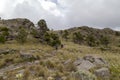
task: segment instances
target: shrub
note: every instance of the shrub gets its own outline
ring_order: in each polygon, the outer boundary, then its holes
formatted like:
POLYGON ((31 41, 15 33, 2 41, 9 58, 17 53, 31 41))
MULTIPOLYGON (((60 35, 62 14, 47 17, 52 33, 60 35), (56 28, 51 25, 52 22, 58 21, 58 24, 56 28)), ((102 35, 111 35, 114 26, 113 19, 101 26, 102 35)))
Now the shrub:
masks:
POLYGON ((83 40, 83 36, 80 32, 76 32, 74 33, 73 34, 73 40, 76 44, 77 43, 81 44, 82 43, 84 39, 83 40))
POLYGON ((0 27, 0 31, 6 31, 6 32, 10 30, 6 27, 0 27))
POLYGON ((0 43, 5 43, 6 40, 4 36, 2 35, 0 35, 0 43))
POLYGON ((95 39, 94 36, 90 35, 88 35, 87 38, 87 44, 92 47, 96 45, 95 39))
POLYGON ((58 46, 62 43, 61 42, 58 35, 53 33, 45 33, 44 38, 44 40, 48 45, 53 46, 58 46))
POLYGON ((0 43, 5 43, 6 40, 7 42, 7 38, 9 35, 9 31, 8 33, 9 29, 6 27, 0 27, 0 43))
POLYGON ((32 28, 30 33, 32 33, 30 34, 34 37, 37 37, 38 33, 38 31, 36 29, 32 28))
POLYGON ((67 30, 66 29, 63 33, 62 37, 67 41, 68 37, 68 33, 69 34, 67 30))
POLYGON ((100 43, 106 47, 107 47, 110 42, 108 37, 106 36, 101 36, 100 41, 100 43))
POLYGON ((21 27, 18 32, 16 39, 18 42, 22 44, 26 42, 27 38, 27 34, 28 34, 25 30, 25 29, 21 27))

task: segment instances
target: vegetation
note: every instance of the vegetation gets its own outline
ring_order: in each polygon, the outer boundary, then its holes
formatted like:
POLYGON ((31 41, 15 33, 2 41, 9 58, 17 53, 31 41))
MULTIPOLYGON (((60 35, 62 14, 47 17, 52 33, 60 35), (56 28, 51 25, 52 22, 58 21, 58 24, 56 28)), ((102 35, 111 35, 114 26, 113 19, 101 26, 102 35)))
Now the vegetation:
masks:
POLYGON ((101 36, 100 40, 101 44, 105 46, 106 47, 108 47, 108 45, 110 42, 108 37, 106 36, 101 36))
POLYGON ((68 36, 69 34, 67 30, 65 30, 62 35, 63 38, 67 41, 68 40, 68 36))
POLYGON ((7 40, 8 35, 9 37, 9 29, 6 27, 0 27, 0 43, 5 43, 7 40))
POLYGON ((104 30, 95 29, 87 27, 74 28, 62 31, 61 32, 57 31, 50 31, 47 26, 46 21, 42 19, 38 23, 38 29, 34 27, 34 28, 31 29, 31 33, 28 33, 29 31, 22 27, 19 28, 18 32, 12 32, 15 34, 17 33, 17 36, 15 36, 17 41, 13 40, 8 40, 8 43, 6 42, 6 43, 4 42, 8 39, 5 38, 9 36, 11 30, 8 29, 4 27, 5 28, 0 28, 0 42, 5 44, 0 44, 0 74, 4 73, 0 78, 1 79, 6 78, 3 80, 17 80, 15 79, 22 80, 78 80, 81 74, 86 80, 97 80, 96 76, 88 72, 84 71, 78 71, 76 66, 74 64, 75 61, 82 58, 84 56, 89 54, 93 55, 97 57, 102 57, 109 63, 110 73, 111 73, 110 80, 119 80, 120 78, 120 58, 119 60, 120 52, 120 47, 115 45, 115 44, 119 44, 120 37, 119 36, 119 32, 116 32, 109 30, 104 29, 104 30), (109 50, 101 50, 101 45, 107 47, 111 46, 109 50), (62 43, 65 46, 62 48, 58 48, 62 43), (56 51, 54 47, 58 49, 56 51), (22 45, 20 44, 24 44, 24 46, 22 45), (39 41, 41 40, 42 42, 39 41))
POLYGON ((17 35, 16 39, 18 42, 22 44, 26 42, 28 33, 27 34, 27 30, 26 32, 25 29, 21 27, 20 28, 17 35))
POLYGON ((96 41, 94 37, 95 36, 89 35, 88 34, 86 41, 87 39, 87 44, 92 47, 96 45, 96 42, 94 41, 96 41))
POLYGON ((74 34, 73 32, 73 40, 74 42, 79 44, 83 43, 84 39, 83 35, 79 32, 75 32, 74 34))
POLYGON ((48 45, 52 46, 56 47, 54 46, 58 46, 62 43, 61 42, 58 35, 53 33, 48 33, 46 32, 44 36, 44 40, 48 45))

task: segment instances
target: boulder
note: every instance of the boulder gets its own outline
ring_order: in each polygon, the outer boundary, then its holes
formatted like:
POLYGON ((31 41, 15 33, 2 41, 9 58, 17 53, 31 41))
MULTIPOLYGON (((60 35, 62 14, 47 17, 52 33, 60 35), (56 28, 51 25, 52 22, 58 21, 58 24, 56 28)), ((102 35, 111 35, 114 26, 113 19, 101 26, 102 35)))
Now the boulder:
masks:
POLYGON ((107 66, 108 66, 108 64, 104 59, 100 58, 95 58, 93 63, 98 67, 107 66))
MULTIPOLYGON (((87 55, 89 56, 83 56, 85 57, 75 60, 75 62, 73 64, 77 67, 77 71, 82 71, 80 70, 87 72, 88 72, 94 75, 99 79, 104 80, 109 80, 110 76, 110 71, 108 67, 110 66, 108 64, 103 58, 99 57, 93 56, 87 55)), ((84 80, 90 80, 88 79, 81 79, 84 80)), ((79 76, 80 77, 81 77, 80 73, 79 76)), ((80 80, 79 78, 78 80, 80 80)))
POLYGON ((89 62, 94 62, 94 58, 95 59, 93 56, 87 55, 89 56, 84 56, 83 59, 86 60, 91 61, 89 62))
POLYGON ((83 60, 80 65, 77 66, 77 69, 80 70, 90 70, 90 69, 95 67, 95 65, 89 61, 87 60, 83 60))
POLYGON ((95 75, 99 78, 103 80, 109 80, 110 76, 110 72, 108 68, 103 68, 99 69, 95 71, 95 75))
POLYGON ((73 64, 76 66, 80 65, 82 63, 83 59, 80 58, 76 60, 73 64))

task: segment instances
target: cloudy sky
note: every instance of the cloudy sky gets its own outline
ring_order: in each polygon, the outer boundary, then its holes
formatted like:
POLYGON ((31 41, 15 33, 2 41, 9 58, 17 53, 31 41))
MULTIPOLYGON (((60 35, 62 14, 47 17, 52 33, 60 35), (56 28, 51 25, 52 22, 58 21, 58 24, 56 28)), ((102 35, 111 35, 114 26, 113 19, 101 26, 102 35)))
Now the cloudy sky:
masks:
POLYGON ((84 25, 97 28, 101 28, 108 27, 116 30, 120 30, 120 0, 0 0, 0 15, 2 19, 6 19, 17 18, 17 17, 22 18, 27 18, 34 22, 34 23, 38 23, 36 22, 41 19, 45 19, 47 22, 49 28, 56 29, 64 29, 72 27, 82 26, 84 25))

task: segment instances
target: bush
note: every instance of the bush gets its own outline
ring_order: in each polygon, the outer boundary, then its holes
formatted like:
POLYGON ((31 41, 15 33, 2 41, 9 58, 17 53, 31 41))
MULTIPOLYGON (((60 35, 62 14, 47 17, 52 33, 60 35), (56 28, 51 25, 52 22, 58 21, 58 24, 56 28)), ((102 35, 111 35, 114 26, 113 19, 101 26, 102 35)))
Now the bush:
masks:
POLYGON ((6 27, 0 27, 0 43, 5 43, 5 40, 6 42, 8 35, 9 37, 9 32, 8 31, 10 30, 6 27))
POLYGON ((46 32, 44 36, 44 40, 48 45, 53 46, 58 46, 62 43, 61 42, 58 35, 53 33, 48 33, 46 32))
POLYGON ((2 35, 0 35, 0 43, 5 43, 6 40, 4 36, 2 35))
POLYGON ((38 31, 36 29, 32 28, 31 31, 31 35, 36 38, 38 35, 38 31))
POLYGON ((69 34, 67 30, 66 29, 63 33, 62 37, 67 41, 68 37, 68 33, 69 34))
POLYGON ((76 44, 77 43, 81 44, 82 43, 84 39, 83 40, 83 36, 80 32, 76 32, 74 33, 73 34, 73 40, 76 44))
POLYGON ((94 37, 95 36, 89 35, 88 34, 87 40, 87 44, 92 47, 96 45, 96 42, 94 41, 96 41, 94 37))
POLYGON ((0 31, 4 31, 8 32, 10 30, 6 27, 0 27, 0 31))
POLYGON ((16 38, 17 41, 22 44, 26 42, 27 38, 27 34, 28 34, 25 30, 25 29, 21 27, 18 32, 18 34, 16 38))
POLYGON ((110 42, 108 37, 106 36, 101 36, 100 41, 100 43, 106 47, 108 47, 108 45, 110 42))

